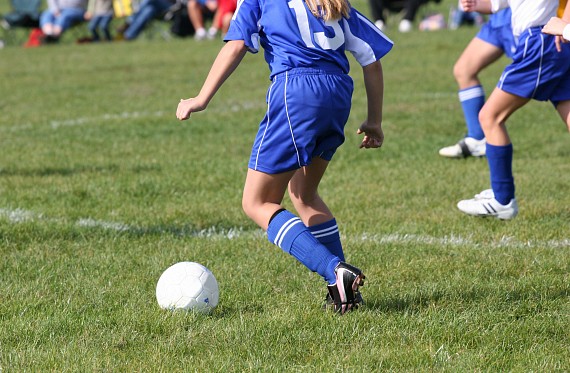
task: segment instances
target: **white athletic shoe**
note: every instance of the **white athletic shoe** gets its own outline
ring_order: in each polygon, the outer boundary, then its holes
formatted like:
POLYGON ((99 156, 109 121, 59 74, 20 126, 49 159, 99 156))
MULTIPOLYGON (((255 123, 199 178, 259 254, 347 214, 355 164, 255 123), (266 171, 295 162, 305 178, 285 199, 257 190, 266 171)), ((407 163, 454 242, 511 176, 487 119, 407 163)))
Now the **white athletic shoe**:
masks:
POLYGON ((475 195, 473 199, 459 201, 457 205, 458 209, 467 214, 470 215, 485 217, 490 216, 503 220, 508 220, 514 218, 518 213, 518 205, 514 197, 507 205, 500 204, 494 197, 493 191, 489 189, 483 191, 479 194, 475 195))
POLYGON ((406 19, 402 19, 399 24, 399 32, 404 33, 410 32, 412 29, 413 25, 411 21, 406 19))
POLYGON ((494 199, 494 193, 492 189, 488 189, 484 190, 478 194, 475 195, 474 198, 476 200, 490 199, 494 199))
POLYGON ((379 20, 378 19, 375 23, 375 26, 382 31, 384 31, 386 26, 384 22, 385 21, 379 20))
POLYGON ((218 31, 218 29, 213 27, 211 27, 208 31, 206 37, 208 40, 212 40, 216 38, 218 31))
POLYGON ((480 157, 485 156, 486 152, 486 139, 478 140, 470 137, 466 137, 460 141, 456 144, 451 146, 445 147, 439 150, 439 155, 450 158, 459 158, 472 156, 476 157, 480 157))
POLYGON ((203 28, 199 28, 199 29, 195 31, 194 39, 197 40, 201 40, 199 41, 206 39, 207 35, 207 33, 205 29, 203 28))

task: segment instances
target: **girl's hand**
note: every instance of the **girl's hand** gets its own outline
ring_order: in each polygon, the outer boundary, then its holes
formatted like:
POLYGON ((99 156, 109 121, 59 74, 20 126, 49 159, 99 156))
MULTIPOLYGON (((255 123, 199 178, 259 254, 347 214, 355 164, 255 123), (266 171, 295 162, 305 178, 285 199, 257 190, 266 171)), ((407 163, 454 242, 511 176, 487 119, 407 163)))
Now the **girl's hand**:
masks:
POLYGON ((543 26, 542 32, 547 34, 556 35, 555 42, 557 51, 560 52, 562 51, 562 45, 560 44, 567 42, 562 36, 564 29, 567 23, 561 19, 557 17, 552 17, 544 27, 543 26))
POLYGON ((564 28, 567 24, 566 22, 561 19, 557 17, 551 17, 547 24, 543 27, 542 32, 547 34, 556 35, 562 35, 564 28))
POLYGON ((193 112, 198 112, 204 110, 207 106, 203 104, 196 98, 190 98, 188 99, 181 99, 178 105, 176 115, 179 120, 187 120, 193 112))
POLYGON ((381 125, 372 125, 367 122, 363 122, 357 131, 357 134, 361 134, 364 133, 364 137, 359 147, 362 148, 378 148, 382 146, 384 140, 384 136, 383 131, 381 125))
POLYGON ((474 11, 477 5, 477 0, 461 0, 461 5, 464 11, 466 12, 470 12, 474 11))

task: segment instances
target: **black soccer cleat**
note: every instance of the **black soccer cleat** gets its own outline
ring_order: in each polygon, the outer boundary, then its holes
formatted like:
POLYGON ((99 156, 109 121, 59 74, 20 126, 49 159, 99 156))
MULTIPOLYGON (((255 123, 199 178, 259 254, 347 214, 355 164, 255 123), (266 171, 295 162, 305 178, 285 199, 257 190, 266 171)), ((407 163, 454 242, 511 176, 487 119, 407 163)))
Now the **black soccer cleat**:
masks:
MULTIPOLYGON (((332 309, 336 312, 343 314, 357 308, 363 303, 358 287, 363 286, 365 277, 361 270, 344 262, 340 262, 335 269, 336 279, 336 284, 326 286, 329 292, 328 296, 332 301, 332 309)), ((328 308, 326 304, 324 308, 328 308)))
MULTIPOLYGON (((322 305, 323 310, 334 310, 334 302, 331 293, 330 289, 329 291, 326 295, 323 306, 322 305)), ((353 309, 357 309, 358 307, 363 306, 365 305, 365 301, 363 300, 362 295, 360 291, 356 291, 355 294, 355 300, 354 304, 353 309)))

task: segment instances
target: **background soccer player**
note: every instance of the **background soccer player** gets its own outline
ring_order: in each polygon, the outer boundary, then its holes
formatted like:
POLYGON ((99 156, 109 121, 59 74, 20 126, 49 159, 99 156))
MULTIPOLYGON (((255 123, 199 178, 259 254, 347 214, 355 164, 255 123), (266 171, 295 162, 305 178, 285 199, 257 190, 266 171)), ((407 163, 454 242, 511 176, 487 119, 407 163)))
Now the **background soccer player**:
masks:
POLYGON ((512 27, 517 45, 513 58, 513 63, 506 67, 496 87, 483 107, 479 116, 487 141, 486 152, 490 172, 491 190, 486 190, 469 200, 463 200, 458 203, 458 208, 469 215, 492 216, 502 219, 512 219, 518 214, 518 206, 515 197, 515 186, 512 170, 513 146, 506 128, 506 120, 517 110, 533 99, 552 102, 559 114, 570 130, 570 44, 558 44, 555 36, 546 35, 541 32, 543 27, 551 17, 555 16, 559 4, 557 0, 461 0, 465 10, 487 12, 510 6, 512 11, 512 27))
POLYGON ((439 154, 445 157, 456 158, 472 156, 484 156, 486 147, 485 137, 478 118, 479 113, 485 102, 485 93, 478 76, 481 71, 497 60, 505 53, 510 59, 515 49, 515 45, 511 27, 511 12, 509 7, 491 15, 488 20, 464 50, 454 66, 453 73, 459 88, 458 94, 465 120, 467 131, 466 136, 456 144, 440 149, 439 154))

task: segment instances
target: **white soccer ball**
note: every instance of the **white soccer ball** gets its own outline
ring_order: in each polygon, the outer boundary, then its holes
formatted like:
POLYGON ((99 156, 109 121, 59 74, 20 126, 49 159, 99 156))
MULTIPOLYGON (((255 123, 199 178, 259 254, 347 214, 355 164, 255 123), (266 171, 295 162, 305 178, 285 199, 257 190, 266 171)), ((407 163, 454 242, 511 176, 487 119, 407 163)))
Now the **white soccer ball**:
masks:
POLYGON ((159 305, 162 309, 196 311, 200 313, 209 313, 217 306, 219 299, 219 287, 216 279, 210 270, 203 265, 193 262, 179 262, 166 269, 159 278, 156 289, 156 297, 159 305))

